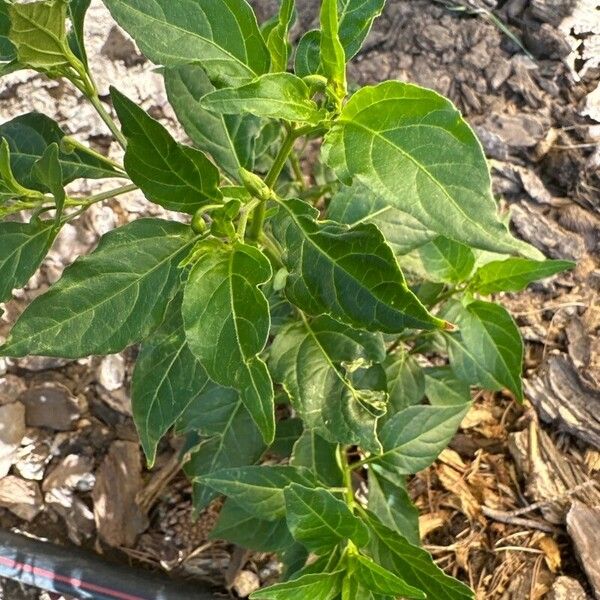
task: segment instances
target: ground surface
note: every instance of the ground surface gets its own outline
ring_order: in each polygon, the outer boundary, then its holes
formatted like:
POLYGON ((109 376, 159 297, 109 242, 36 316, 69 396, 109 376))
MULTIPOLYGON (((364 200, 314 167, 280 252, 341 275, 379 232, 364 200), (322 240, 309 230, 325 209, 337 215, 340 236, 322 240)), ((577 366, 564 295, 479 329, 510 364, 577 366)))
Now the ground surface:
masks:
MULTIPOLYGON (((598 297, 600 245, 600 14, 595 0, 516 0, 462 4, 416 0, 391 0, 350 74, 360 84, 393 78, 415 81, 452 97, 478 131, 492 165, 496 193, 510 206, 514 231, 552 257, 578 260, 577 270, 518 295, 506 295, 501 299, 514 312, 528 344, 526 367, 528 404, 518 408, 509 397, 480 395, 453 443, 434 466, 411 480, 410 491, 421 512, 421 528, 425 544, 444 568, 472 584, 481 599, 582 599, 600 595, 600 555, 589 542, 594 525, 600 523, 600 354, 598 297), (495 25, 486 9, 512 28, 530 56, 495 25)), ((72 362, 36 358, 0 363, 0 422, 10 425, 0 430, 0 523, 56 541, 86 546, 117 560, 129 560, 171 572, 174 576, 202 578, 242 596, 277 573, 277 566, 269 556, 253 555, 206 538, 219 507, 214 507, 192 525, 189 486, 177 471, 172 443, 165 443, 153 472, 144 470, 129 407, 128 388, 132 355, 127 354, 72 362)), ((113 25, 99 1, 94 1, 88 19, 90 55, 103 93, 113 83, 181 135, 168 106, 160 78, 113 25)), ((24 71, 0 81, 0 122, 36 108, 65 123, 70 132, 104 152, 118 153, 93 111, 64 85, 24 71)), ((88 251, 103 233, 140 215, 160 212, 135 194, 93 209, 73 227, 67 226, 38 275, 7 307, 0 329, 0 337, 30 299, 45 290, 74 256, 88 251)), ((316 1, 299 0, 300 30, 314 22, 316 1)), ((38 598, 38 593, 5 583, 0 599, 38 598)), ((262 17, 270 16, 275 1, 255 0, 262 17)))

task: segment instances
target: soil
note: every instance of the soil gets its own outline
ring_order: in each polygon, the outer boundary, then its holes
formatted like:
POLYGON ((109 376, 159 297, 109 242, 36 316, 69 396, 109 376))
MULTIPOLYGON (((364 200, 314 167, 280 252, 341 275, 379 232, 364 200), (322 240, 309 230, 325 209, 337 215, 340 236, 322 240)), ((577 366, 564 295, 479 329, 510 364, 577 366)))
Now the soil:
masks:
MULTIPOLYGON (((527 402, 520 407, 507 395, 480 394, 455 440, 431 468, 411 479, 409 490, 420 511, 423 541, 441 567, 471 584, 481 599, 600 598, 600 589, 593 589, 600 569, 600 556, 587 552, 576 509, 586 508, 585 518, 600 523, 600 348, 598 298, 600 287, 600 21, 597 0, 391 0, 350 71, 351 81, 362 85, 393 78, 416 82, 450 96, 477 130, 492 165, 495 192, 510 215, 513 231, 549 256, 578 260, 577 269, 519 294, 505 294, 498 298, 514 313, 527 342, 526 367, 527 402)), ((144 468, 130 411, 129 385, 134 349, 119 355, 71 362, 40 358, 0 362, 0 415, 11 421, 20 441, 0 439, 0 524, 57 542, 91 548, 114 560, 131 561, 181 577, 203 579, 240 598, 277 576, 279 567, 273 558, 207 539, 219 509, 218 502, 193 522, 190 488, 174 459, 178 440, 165 440, 153 470, 144 468), (118 485, 126 513, 109 500, 118 485)), ((161 79, 111 20, 99 0, 94 0, 87 20, 89 53, 103 94, 113 83, 185 139, 167 103, 161 79)), ((100 151, 118 157, 120 153, 91 109, 64 84, 27 71, 0 80, 0 121, 36 109, 57 119, 73 134, 100 151)), ((142 215, 166 212, 132 193, 91 210, 73 226, 66 227, 39 273, 7 306, 0 323, 2 337, 25 305, 53 283, 73 257, 89 251, 102 233, 142 215)), ((317 0, 300 0, 296 36, 316 22, 317 0)), ((51 598, 8 582, 0 582, 0 599, 51 598)), ((254 0, 261 19, 272 15, 277 0, 254 0)), ((105 183, 74 184, 77 192, 98 192, 105 183)))

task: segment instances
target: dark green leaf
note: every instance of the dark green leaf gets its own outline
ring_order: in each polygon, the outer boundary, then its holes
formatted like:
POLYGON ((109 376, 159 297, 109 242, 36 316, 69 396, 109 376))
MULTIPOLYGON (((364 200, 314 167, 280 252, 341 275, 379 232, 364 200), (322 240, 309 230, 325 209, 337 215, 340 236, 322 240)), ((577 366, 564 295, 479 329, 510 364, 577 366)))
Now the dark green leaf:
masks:
POLYGON ((505 260, 489 262, 478 269, 475 274, 471 285, 472 289, 481 294, 491 294, 503 291, 517 292, 523 290, 532 282, 552 276, 564 270, 572 269, 577 264, 570 261, 554 260, 537 261, 513 257, 505 260))
POLYGON ((297 45, 294 64, 294 70, 297 76, 304 77, 318 73, 320 64, 320 46, 321 34, 319 30, 311 30, 304 34, 297 45))
POLYGON ((16 60, 16 50, 9 38, 10 23, 9 10, 9 5, 5 3, 0 3, 0 62, 8 62, 16 60))
POLYGON ((363 224, 349 228, 330 221, 317 222, 318 211, 303 201, 293 199, 280 202, 279 212, 273 220, 274 234, 284 249, 284 263, 290 273, 285 290, 288 300, 312 315, 327 314, 348 324, 374 331, 399 332, 408 327, 431 329, 443 327, 444 322, 430 315, 410 290, 390 248, 377 228, 371 224, 363 224))
POLYGON ((228 85, 238 85, 268 71, 270 64, 269 53, 259 30, 252 10, 245 0, 212 0, 208 2, 192 0, 104 0, 116 21, 134 38, 142 51, 152 62, 169 67, 191 64, 199 64, 206 70, 211 80, 228 85))
POLYGON ((55 236, 54 221, 35 221, 32 223, 0 222, 0 302, 5 302, 11 297, 12 289, 23 287, 38 268, 45 256, 55 236))
POLYGON ((284 491, 287 513, 287 520, 288 526, 294 538, 301 542, 311 551, 319 555, 331 552, 335 546, 344 540, 350 539, 359 547, 365 546, 369 540, 368 530, 361 520, 353 514, 345 503, 335 497, 328 491, 324 489, 312 489, 296 484, 291 484, 284 491))
POLYGON ((286 71, 288 64, 291 51, 291 46, 288 39, 289 31, 295 19, 295 4, 294 0, 282 0, 278 17, 275 24, 268 34, 266 41, 271 57, 271 70, 274 72, 286 71))
POLYGON ((346 95, 346 58, 344 50, 339 37, 339 27, 338 0, 321 0, 320 25, 321 25, 320 46, 320 69, 329 82, 336 98, 341 101, 346 95))
POLYGON ((499 252, 537 254, 530 246, 513 238, 498 217, 496 203, 492 195, 488 167, 480 143, 451 102, 431 90, 397 81, 389 81, 373 87, 366 87, 357 92, 344 107, 340 117, 326 137, 324 148, 325 161, 345 184, 350 184, 353 178, 395 207, 412 215, 427 229, 468 245, 499 252))
POLYGON ((203 477, 203 483, 218 492, 227 496, 258 518, 270 521, 282 519, 285 515, 284 488, 291 483, 297 483, 307 487, 315 487, 314 479, 306 469, 290 466, 265 466, 249 466, 241 468, 232 468, 216 471, 207 476, 203 477))
POLYGON ((125 155, 125 169, 132 180, 144 193, 148 199, 169 209, 193 214, 203 205, 211 201, 222 199, 218 188, 220 179, 218 170, 202 152, 187 146, 177 143, 163 126, 152 118, 142 109, 115 89, 111 87, 111 97, 128 143, 125 155))
POLYGON ((196 65, 184 65, 179 67, 164 69, 164 76, 167 95, 179 121, 195 145, 212 156, 216 163, 232 178, 237 180, 240 167, 252 170, 253 164, 255 142, 260 130, 260 122, 255 116, 221 115, 212 113, 201 106, 200 99, 215 89, 202 68, 196 65))
MULTIPOLYGON (((0 125, 0 136, 6 139, 9 145, 11 153, 11 165, 15 176, 20 183, 28 188, 44 190, 44 186, 40 186, 32 172, 34 163, 44 155, 46 148, 56 142, 61 148, 61 142, 65 135, 56 122, 46 116, 39 113, 28 113, 0 125)), ((59 158, 63 175, 63 185, 79 178, 90 178, 97 179, 101 178, 118 177, 119 173, 105 161, 79 148, 71 152, 59 151, 59 158)))
POLYGON ((333 600, 340 594, 343 577, 343 571, 337 571, 333 573, 319 574, 308 574, 296 579, 282 583, 276 584, 267 588, 261 589, 251 594, 251 600, 333 600))
POLYGON ((345 51, 346 60, 348 61, 357 54, 370 31, 374 19, 380 15, 384 7, 386 0, 338 0, 339 12, 339 32, 340 40, 345 51))
POLYGON ((469 402, 471 396, 469 384, 458 378, 452 369, 446 365, 442 367, 429 367, 424 370, 425 380, 425 393, 431 405, 439 406, 454 406, 469 402))
POLYGON ((518 400, 523 400, 523 393, 521 376, 524 350, 523 343, 519 330, 513 318, 502 306, 482 301, 476 301, 464 306, 456 302, 447 315, 459 328, 459 333, 448 335, 450 359, 453 370, 460 378, 469 383, 479 385, 487 389, 497 391, 507 388, 514 393, 518 400))
POLYGON ((52 143, 46 150, 43 156, 34 163, 33 170, 33 175, 54 197, 56 208, 56 223, 59 225, 66 197, 65 191, 62 182, 64 178, 63 175, 59 157, 59 148, 56 143, 52 143))
POLYGON ((435 565, 431 556, 423 549, 410 543, 397 532, 385 527, 374 515, 368 515, 368 524, 371 531, 371 548, 374 560, 380 565, 394 573, 400 573, 405 581, 419 589, 423 590, 429 599, 442 600, 474 600, 474 594, 467 586, 446 574, 435 565))
POLYGON ((465 281, 472 272, 475 262, 475 256, 469 247, 442 236, 438 237, 418 248, 417 252, 425 268, 429 280, 456 283, 465 281))
POLYGON ((50 289, 31 303, 14 326, 6 343, 0 350, 0 354, 11 356, 39 355, 78 358, 94 354, 109 354, 119 352, 128 346, 141 341, 162 321, 167 307, 180 284, 180 274, 177 266, 188 250, 191 239, 191 229, 183 224, 156 219, 141 219, 107 233, 91 255, 79 258, 50 289))
POLYGON ((259 519, 234 502, 228 499, 220 510, 218 522, 210 534, 210 539, 223 539, 245 548, 261 552, 280 552, 293 546, 294 541, 290 533, 285 519, 271 520, 265 520, 259 519))
POLYGON ((258 287, 272 277, 271 263, 258 249, 237 242, 232 248, 215 244, 206 245, 204 253, 200 256, 191 273, 184 293, 183 314, 187 338, 191 350, 200 361, 211 378, 222 385, 233 387, 239 391, 243 402, 259 427, 267 444, 274 440, 275 426, 272 383, 266 365, 258 356, 265 346, 269 334, 270 320, 268 301, 258 287))
POLYGON ((310 323, 306 321, 289 325, 281 330, 271 346, 270 359, 270 368, 276 381, 283 385, 291 399, 294 407, 303 420, 306 428, 313 429, 332 443, 359 443, 364 447, 378 452, 380 446, 376 436, 376 423, 387 396, 384 392, 355 384, 351 378, 353 368, 365 367, 374 362, 381 362, 385 357, 385 348, 380 335, 352 329, 326 317, 320 317, 310 323))
POLYGON ((385 363, 385 368, 387 377, 390 408, 388 410, 388 415, 390 416, 408 407, 419 403, 423 398, 425 391, 425 380, 423 370, 414 357, 404 351, 397 354, 388 356, 385 363))
MULTIPOLYGON (((301 436, 303 432, 303 427, 302 420, 295 417, 277 421, 276 426, 275 440, 269 449, 270 452, 285 458, 289 457, 292 453, 294 446, 301 436)), ((298 466, 305 466, 303 465, 295 465, 298 466)), ((276 398, 276 404, 278 403, 276 398)))
POLYGON ((310 90, 303 80, 295 75, 288 73, 269 73, 241 86, 219 89, 210 93, 202 99, 201 105, 206 109, 218 114, 241 114, 250 113, 260 117, 280 119, 303 122, 315 124, 324 119, 326 114, 310 97, 310 90))
POLYGON ((84 31, 84 23, 86 14, 92 0, 69 0, 68 9, 72 27, 68 35, 68 39, 69 45, 74 54, 85 64, 87 64, 87 56, 85 48, 84 31))
POLYGON ((307 468, 317 477, 322 484, 332 487, 340 487, 342 484, 342 473, 336 457, 338 445, 326 440, 311 429, 306 429, 297 441, 294 446, 290 462, 294 466, 307 468))

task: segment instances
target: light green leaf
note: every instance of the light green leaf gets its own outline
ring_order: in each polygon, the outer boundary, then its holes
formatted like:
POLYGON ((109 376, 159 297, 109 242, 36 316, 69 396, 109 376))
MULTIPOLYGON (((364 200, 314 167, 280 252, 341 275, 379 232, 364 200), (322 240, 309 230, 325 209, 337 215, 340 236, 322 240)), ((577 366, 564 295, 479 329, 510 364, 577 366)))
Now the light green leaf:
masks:
POLYGON ((221 194, 218 189, 220 179, 218 170, 202 152, 187 146, 177 143, 163 126, 152 118, 142 109, 115 89, 111 87, 111 96, 125 136, 128 141, 125 157, 125 169, 132 180, 144 193, 148 199, 168 209, 193 214, 204 204, 221 199, 221 194))
POLYGON ((9 5, 5 3, 0 3, 0 63, 9 63, 16 60, 16 50, 9 38, 10 23, 9 10, 9 5))
POLYGON ((554 260, 537 261, 514 257, 505 260, 488 262, 477 270, 470 286, 475 292, 486 295, 504 291, 516 292, 525 289, 531 282, 549 277, 566 270, 574 268, 576 263, 570 261, 554 260))
POLYGON ((84 23, 86 14, 92 0, 69 0, 68 9, 69 18, 71 22, 72 26, 71 30, 68 34, 68 40, 70 48, 77 57, 82 63, 87 64, 87 56, 85 48, 84 31, 84 23))
POLYGON ((343 571, 337 571, 332 573, 308 574, 298 578, 255 591, 250 596, 251 600, 333 600, 337 597, 341 590, 343 575, 343 571))
POLYGON ((59 148, 56 143, 52 143, 46 150, 43 156, 34 163, 33 170, 33 175, 54 197, 56 208, 56 215, 55 220, 57 225, 59 225, 65 203, 66 195, 62 182, 64 178, 63 175, 59 157, 59 148))
POLYGON ((303 122, 315 124, 324 119, 326 114, 310 97, 310 90, 303 80, 291 73, 269 73, 241 86, 219 89, 206 95, 202 100, 201 105, 206 109, 215 113, 226 114, 241 114, 250 113, 261 117, 303 122))
POLYGON ((339 35, 341 43, 345 51, 346 62, 357 54, 370 31, 373 22, 381 13, 384 7, 386 0, 338 0, 339 14, 339 35))
POLYGON ((522 402, 523 394, 521 375, 524 350, 523 343, 519 330, 512 316, 501 305, 480 301, 475 301, 466 306, 455 302, 447 314, 459 328, 459 333, 447 336, 451 366, 456 374, 465 381, 471 384, 477 384, 487 389, 497 391, 507 388, 522 402))
POLYGON ((398 413, 384 425, 380 433, 380 439, 384 449, 383 453, 375 457, 372 462, 384 471, 397 474, 410 474, 417 473, 431 464, 452 439, 469 408, 469 403, 455 406, 439 406, 419 405, 409 407, 398 413))
POLYGON ((361 184, 356 183, 351 186, 343 186, 332 198, 327 211, 327 217, 340 223, 355 226, 364 223, 373 223, 381 232, 395 254, 400 255, 406 254, 435 238, 437 234, 428 230, 416 219, 410 215, 395 208, 373 192, 361 184))
POLYGON ((176 68, 165 69, 163 73, 168 97, 180 123, 193 142, 199 149, 208 153, 223 170, 234 180, 238 180, 240 167, 253 169, 255 141, 260 132, 260 121, 254 116, 225 115, 215 114, 203 108, 200 102, 201 98, 215 89, 202 68, 196 65, 183 65, 176 68))
POLYGON ((386 416, 391 416, 400 411, 408 407, 419 403, 423 398, 425 391, 425 379, 423 370, 414 357, 404 351, 397 354, 388 356, 385 363, 385 367, 388 383, 389 403, 390 407, 386 416))
POLYGON ((294 0, 282 0, 276 24, 270 31, 267 37, 267 46, 270 52, 271 58, 271 70, 274 72, 279 72, 287 70, 291 50, 291 46, 288 39, 289 31, 295 19, 295 4, 294 0))
POLYGON ((304 77, 315 74, 318 74, 320 66, 320 52, 321 34, 319 30, 312 30, 305 33, 301 38, 297 45, 294 63, 294 71, 297 76, 304 77))
POLYGON ((297 467, 304 467, 308 469, 318 478, 321 483, 330 487, 340 487, 342 484, 342 472, 336 457, 338 445, 326 440, 311 429, 305 429, 300 437, 295 444, 292 453, 290 464, 297 467))
POLYGON ((282 384, 292 401, 293 405, 306 426, 333 443, 358 444, 377 452, 381 448, 376 436, 376 423, 385 405, 386 393, 372 388, 369 381, 363 386, 359 380, 353 380, 352 376, 385 359, 385 348, 380 335, 352 329, 326 317, 321 317, 309 322, 294 323, 282 329, 273 342, 270 353, 270 369, 276 382, 282 384), (351 372, 355 367, 363 367, 351 372))
POLYGON ((180 274, 177 266, 188 250, 191 242, 191 229, 184 224, 156 219, 141 219, 107 233, 92 254, 78 259, 64 271, 63 277, 46 292, 31 303, 14 326, 5 345, 0 348, 0 355, 19 357, 29 355, 57 356, 68 358, 79 358, 94 354, 112 354, 142 340, 162 321, 167 307, 180 284, 180 274))
POLYGON ((279 212, 272 221, 274 234, 284 249, 283 261, 289 272, 285 292, 291 302, 311 315, 327 314, 350 325, 391 333, 400 332, 408 327, 431 329, 444 327, 444 322, 430 315, 410 290, 390 248, 377 228, 371 224, 362 224, 350 229, 331 221, 317 222, 318 211, 303 201, 292 199, 280 202, 279 212))
POLYGON ((327 79, 332 87, 333 94, 340 103, 346 94, 346 56, 339 35, 339 27, 338 0, 322 0, 321 4, 320 19, 321 30, 320 41, 320 67, 323 74, 327 79))
POLYGON ((154 63, 168 67, 190 64, 198 64, 203 67, 213 82, 228 85, 239 85, 269 70, 270 62, 269 53, 257 25, 255 15, 245 0, 214 0, 207 2, 199 0, 104 0, 113 17, 135 40, 143 53, 154 63))
POLYGON ((238 504, 229 499, 224 504, 219 513, 219 517, 216 525, 210 534, 210 539, 223 539, 242 547, 261 552, 280 552, 289 548, 293 545, 294 541, 290 533, 285 519, 269 520, 259 519, 238 504))
POLYGON ((45 256, 56 234, 53 221, 35 221, 31 223, 0 222, 0 302, 6 302, 10 297, 13 289, 23 287, 38 268, 45 256))
POLYGON ((205 246, 205 252, 200 256, 191 273, 184 293, 183 314, 188 343, 192 351, 215 382, 237 389, 245 405, 261 431, 267 445, 273 441, 275 430, 273 387, 266 365, 257 355, 264 349, 269 334, 270 320, 268 301, 258 287, 268 281, 272 275, 271 263, 258 249, 241 243, 228 247, 215 243, 205 246))
MULTIPOLYGON (((56 122, 46 116, 39 113, 27 113, 0 125, 0 137, 7 140, 11 153, 11 166, 15 177, 25 187, 34 189, 45 190, 44 186, 40 186, 32 172, 34 163, 44 155, 47 147, 54 143, 58 144, 60 148, 65 135, 56 122)), ((96 156, 77 148, 70 152, 62 150, 58 153, 63 176, 63 185, 79 178, 88 178, 95 179, 117 177, 121 174, 106 162, 96 156)))
POLYGON ((434 563, 432 558, 426 550, 411 544, 397 532, 386 527, 373 515, 368 514, 368 526, 371 531, 371 548, 373 559, 381 566, 394 573, 400 573, 407 583, 422 590, 429 599, 442 600, 474 600, 474 594, 467 586, 446 574, 434 563))
POLYGON ((500 252, 536 254, 530 246, 513 238, 499 218, 492 194, 488 167, 480 143, 451 102, 430 90, 395 80, 359 90, 349 101, 326 138, 323 150, 325 161, 348 186, 354 180, 366 186, 392 206, 413 216, 427 229, 470 246, 500 252))
POLYGON ((325 489, 311 489, 304 486, 292 483, 284 491, 286 505, 288 526, 294 538, 301 542, 312 552, 318 555, 330 553, 335 546, 344 540, 350 539, 359 547, 365 546, 369 540, 368 530, 361 520, 352 514, 347 505, 325 489))
POLYGON ((472 272, 475 262, 475 257, 473 251, 465 245, 442 236, 439 236, 418 248, 417 252, 424 266, 428 279, 435 281, 441 281, 453 283, 464 282, 472 272))
POLYGON ((284 488, 291 483, 297 483, 307 487, 315 487, 315 481, 308 470, 292 466, 277 466, 264 465, 220 470, 203 477, 203 483, 218 492, 227 496, 258 518, 270 521, 282 519, 285 515, 284 488))
POLYGON ((42 192, 28 189, 21 185, 16 179, 13 173, 11 163, 11 155, 9 146, 7 140, 3 138, 0 141, 0 206, 5 203, 13 199, 24 198, 36 199, 42 202, 44 195, 42 192))
POLYGON ((451 367, 445 366, 440 367, 429 367, 424 370, 425 380, 425 393, 431 405, 440 406, 454 406, 469 402, 471 397, 470 388, 469 384, 458 378, 451 367))

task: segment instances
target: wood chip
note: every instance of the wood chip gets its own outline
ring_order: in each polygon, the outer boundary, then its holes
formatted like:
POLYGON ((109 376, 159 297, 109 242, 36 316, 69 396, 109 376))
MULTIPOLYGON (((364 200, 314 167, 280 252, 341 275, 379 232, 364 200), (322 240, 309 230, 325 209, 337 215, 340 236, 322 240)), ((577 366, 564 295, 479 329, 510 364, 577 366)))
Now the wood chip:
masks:
POLYGON ((567 514, 567 530, 573 541, 578 558, 598 599, 600 597, 600 555, 598 551, 598 545, 600 538, 600 508, 593 508, 576 501, 567 514))

